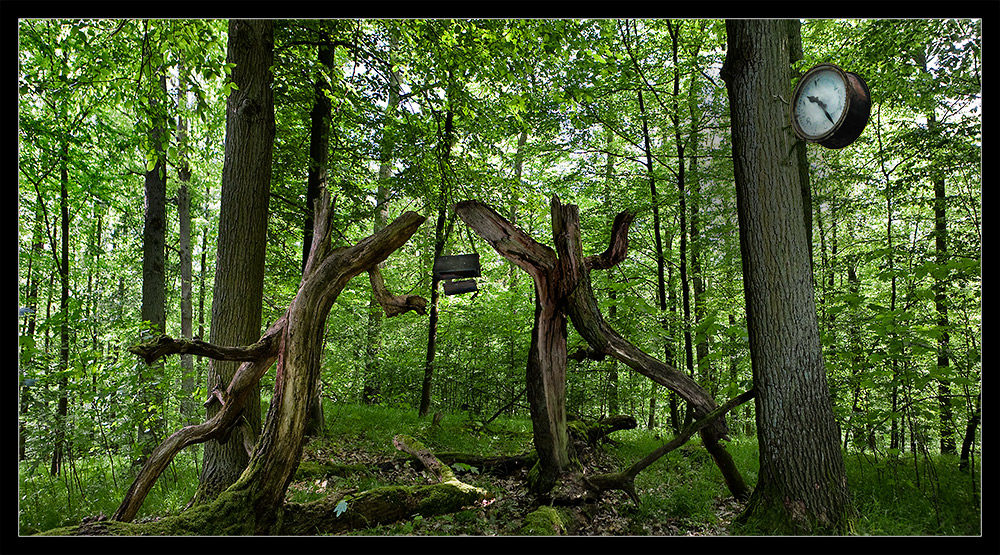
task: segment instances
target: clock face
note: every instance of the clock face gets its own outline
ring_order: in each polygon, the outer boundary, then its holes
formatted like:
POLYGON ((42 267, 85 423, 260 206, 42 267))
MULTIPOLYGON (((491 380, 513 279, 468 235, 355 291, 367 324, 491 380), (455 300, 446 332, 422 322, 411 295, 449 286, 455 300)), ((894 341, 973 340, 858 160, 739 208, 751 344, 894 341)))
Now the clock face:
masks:
POLYGON ((848 90, 843 73, 834 68, 827 67, 809 73, 802 78, 806 80, 798 86, 797 95, 793 100, 793 119, 806 139, 818 139, 832 132, 838 126, 847 108, 848 90))

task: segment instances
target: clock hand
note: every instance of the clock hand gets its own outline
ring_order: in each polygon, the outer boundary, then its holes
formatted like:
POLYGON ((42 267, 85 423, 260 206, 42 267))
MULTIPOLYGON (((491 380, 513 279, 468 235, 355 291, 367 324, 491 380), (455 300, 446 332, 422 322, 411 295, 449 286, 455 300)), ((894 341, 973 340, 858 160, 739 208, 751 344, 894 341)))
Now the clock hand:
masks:
POLYGON ((806 97, 809 101, 814 103, 818 105, 831 123, 836 123, 828 112, 827 109, 826 104, 817 97, 811 95, 806 97))

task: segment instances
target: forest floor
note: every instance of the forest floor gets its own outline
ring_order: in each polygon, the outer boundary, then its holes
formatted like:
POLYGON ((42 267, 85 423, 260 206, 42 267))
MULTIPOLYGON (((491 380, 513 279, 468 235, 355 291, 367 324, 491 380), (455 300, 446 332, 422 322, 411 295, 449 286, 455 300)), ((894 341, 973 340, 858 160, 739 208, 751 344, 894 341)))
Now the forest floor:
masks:
MULTIPOLYGON (((641 502, 637 505, 620 491, 607 492, 594 502, 573 508, 577 516, 572 534, 595 536, 620 535, 728 536, 730 525, 744 505, 729 496, 707 452, 695 441, 653 465, 636 483, 641 502)), ((314 439, 305 449, 302 467, 335 466, 341 470, 297 479, 290 485, 288 500, 304 502, 335 493, 367 489, 383 485, 431 484, 436 480, 405 454, 390 451, 392 431, 381 427, 383 420, 369 413, 365 433, 350 432, 334 419, 324 437, 314 439)), ((453 465, 459 480, 488 490, 495 498, 483 506, 469 507, 456 513, 425 518, 417 516, 409 520, 351 532, 358 535, 474 535, 500 536, 521 535, 524 517, 539 505, 526 490, 526 467, 504 476, 460 464, 453 465)), ((422 422, 410 422, 416 429, 405 430, 407 423, 397 421, 399 433, 414 434, 432 450, 487 455, 518 455, 530 449, 530 421, 497 421, 485 427, 466 415, 447 416, 436 431, 422 422)), ((588 450, 583 456, 588 474, 616 472, 662 443, 658 435, 636 430, 613 433, 613 442, 588 450)))
MULTIPOLYGON (((289 487, 286 500, 299 503, 380 487, 428 484, 436 482, 412 457, 395 449, 392 439, 398 434, 412 435, 435 454, 462 453, 485 456, 522 455, 532 450, 531 425, 529 418, 498 418, 486 426, 472 413, 445 414, 437 425, 408 408, 342 405, 327 409, 325 433, 307 444, 295 479, 289 487)), ((959 472, 956 457, 931 455, 924 451, 886 454, 851 450, 844 453, 849 485, 858 517, 854 533, 863 536, 981 536, 982 469, 976 456, 976 473, 959 472)), ((635 477, 638 505, 620 491, 605 492, 598 500, 573 507, 574 527, 569 533, 580 536, 743 536, 734 520, 744 507, 729 495, 720 472, 697 439, 657 460, 635 477)), ((114 512, 131 480, 120 456, 86 456, 69 462, 73 471, 54 477, 47 474, 42 456, 19 463, 19 534, 28 535, 114 512)), ((450 464, 459 480, 489 491, 493 500, 448 514, 408 519, 346 533, 355 536, 523 536, 525 517, 540 505, 527 491, 525 467, 504 475, 462 464, 450 464)), ((613 433, 610 441, 580 453, 586 474, 620 471, 672 439, 667 429, 633 429, 613 433)), ((136 521, 151 520, 182 512, 197 487, 200 450, 188 450, 178 456, 150 493, 136 521)), ((748 484, 756 484, 758 464, 756 437, 735 434, 725 446, 748 484)))

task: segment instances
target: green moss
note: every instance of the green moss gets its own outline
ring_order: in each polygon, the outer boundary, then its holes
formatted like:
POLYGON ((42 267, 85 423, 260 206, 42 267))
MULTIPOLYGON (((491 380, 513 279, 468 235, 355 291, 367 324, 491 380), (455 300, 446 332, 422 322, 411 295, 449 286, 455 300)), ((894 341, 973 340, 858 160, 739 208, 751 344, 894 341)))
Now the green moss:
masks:
POLYGON ((568 433, 577 437, 585 441, 588 439, 589 430, 587 425, 582 420, 569 419, 566 424, 568 433))
POLYGON ((542 506, 525 516, 520 532, 524 535, 537 536, 565 535, 566 531, 566 526, 562 517, 558 510, 550 506, 542 506))
POLYGON ((53 529, 39 535, 104 535, 127 536, 172 536, 195 535, 213 536, 236 535, 254 535, 255 519, 246 493, 242 491, 224 491, 213 502, 195 506, 179 514, 148 522, 132 523, 112 521, 103 521, 53 529))

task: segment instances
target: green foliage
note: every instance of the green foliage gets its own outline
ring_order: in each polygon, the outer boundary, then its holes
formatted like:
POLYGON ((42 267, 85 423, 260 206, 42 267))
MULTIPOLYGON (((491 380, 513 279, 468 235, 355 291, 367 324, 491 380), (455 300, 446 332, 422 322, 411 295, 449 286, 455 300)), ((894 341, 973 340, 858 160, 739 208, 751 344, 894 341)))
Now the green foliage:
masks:
POLYGON ((940 535, 977 536, 983 533, 981 526, 981 485, 968 474, 958 471, 954 456, 912 456, 902 457, 890 453, 888 457, 871 457, 857 453, 847 457, 848 478, 858 518, 855 531, 860 535, 940 535))
MULTIPOLYGON (((28 535, 58 527, 78 524, 85 519, 112 515, 119 506, 137 469, 131 467, 129 455, 103 456, 99 454, 91 454, 80 458, 72 464, 71 470, 55 477, 51 476, 44 467, 24 462, 20 463, 18 481, 19 509, 19 534, 28 535)), ((180 512, 190 500, 196 490, 199 467, 196 458, 186 453, 176 458, 150 493, 136 520, 142 520, 180 512)))
MULTIPOLYGON (((472 20, 283 20, 275 26, 275 135, 263 321, 279 318, 298 289, 302 266, 311 112, 321 77, 332 106, 327 180, 335 199, 333 244, 354 243, 372 233, 378 202, 390 219, 408 209, 428 214, 466 198, 486 201, 542 243, 551 244, 549 197, 580 205, 585 255, 606 249, 614 216, 623 209, 635 212, 626 261, 591 276, 605 318, 620 334, 653 355, 686 369, 685 333, 706 350, 694 362, 695 378, 721 401, 752 386, 729 136, 729 108, 719 70, 725 55, 725 22, 713 20, 472 20), (658 307, 650 176, 657 187, 668 307, 658 307), (705 285, 690 319, 683 317, 680 258, 705 285), (679 227, 677 139, 686 148, 686 230, 679 227), (333 43, 335 64, 326 68, 317 57, 321 39, 333 43), (445 113, 453 115, 451 158, 443 161, 445 113), (387 110, 391 73, 399 74, 400 105, 387 110), (650 128, 653 169, 646 169, 641 116, 650 128), (698 235, 691 231, 697 205, 698 235)), ((138 404, 140 362, 126 350, 141 338, 143 173, 162 149, 167 158, 168 197, 175 197, 182 151, 192 170, 195 318, 210 319, 230 63, 226 63, 225 20, 18 20, 18 275, 19 415, 23 442, 22 477, 51 500, 74 487, 64 473, 42 486, 56 433, 65 433, 77 471, 106 460, 121 488, 147 408, 138 404), (151 145, 146 128, 154 109, 157 116, 188 121, 187 148, 171 133, 151 145), (67 190, 68 300, 61 303, 61 189, 67 190), (167 98, 155 89, 150 71, 161 64, 170 78, 167 98), (189 86, 180 101, 175 89, 182 71, 189 86), (62 396, 70 406, 65 421, 55 415, 62 396)), ((848 453, 908 456, 938 450, 947 412, 958 431, 976 411, 982 376, 981 292, 981 21, 969 19, 910 20, 806 20, 802 26, 804 58, 797 70, 828 60, 866 77, 874 98, 872 119, 859 141, 837 152, 809 146, 816 301, 832 399, 848 453), (935 228, 935 206, 946 210, 945 234, 935 228), (945 198, 935 198, 934 181, 945 180, 945 198)), ((416 417, 427 356, 427 318, 412 314, 378 319, 365 275, 347 285, 329 316, 321 376, 329 437, 388 455, 393 433, 403 425, 434 449, 519 452, 531 447, 523 380, 534 310, 532 281, 456 220, 447 236, 446 253, 479 252, 484 270, 476 296, 441 297, 430 412, 444 411, 441 430, 416 417), (369 386, 378 406, 353 408, 369 386)), ((671 396, 620 363, 570 360, 567 379, 568 410, 586 419, 621 413, 665 424, 671 396)), ((718 479, 695 480, 697 453, 671 459, 694 488, 680 491, 677 479, 658 478, 646 488, 674 492, 644 502, 642 510, 661 518, 708 518, 706 501, 718 496, 718 479)), ((434 225, 426 225, 381 269, 390 291, 430 297, 434 225)), ((162 389, 168 431, 182 425, 181 402, 205 397, 205 360, 196 363, 198 391, 182 394, 179 362, 168 358, 154 386, 162 389)), ((180 278, 176 210, 167 205, 167 334, 180 335, 180 278)), ((754 409, 748 404, 729 416, 738 458, 754 440, 754 409)), ((944 531, 952 502, 940 495, 930 506, 944 531)), ((757 465, 752 455, 736 465, 753 484, 757 465)), ((261 380, 265 404, 275 381, 271 373, 261 380)), ((569 350, 585 346, 570 325, 569 350)), ((872 533, 888 526, 858 521, 872 533)), ((872 515, 887 510, 872 500, 872 515)))

